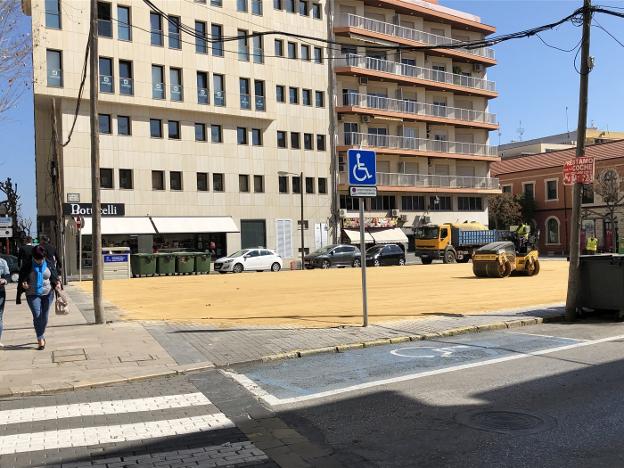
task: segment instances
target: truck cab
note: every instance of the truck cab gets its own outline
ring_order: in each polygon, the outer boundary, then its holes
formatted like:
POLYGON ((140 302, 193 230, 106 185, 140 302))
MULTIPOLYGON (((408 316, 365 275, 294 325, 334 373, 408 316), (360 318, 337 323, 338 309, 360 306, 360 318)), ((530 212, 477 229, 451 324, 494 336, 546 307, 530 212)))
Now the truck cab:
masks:
POLYGON ((441 255, 447 248, 451 241, 451 229, 450 224, 435 225, 434 223, 417 228, 415 231, 415 253, 417 257, 420 257, 423 264, 430 264, 435 259, 443 258, 441 255))
POLYGON ((441 259, 446 263, 465 262, 469 261, 475 249, 495 240, 497 236, 496 231, 490 230, 481 223, 471 222, 457 223, 429 224, 416 228, 415 235, 415 253, 421 260, 423 264, 429 264, 436 259, 441 259))

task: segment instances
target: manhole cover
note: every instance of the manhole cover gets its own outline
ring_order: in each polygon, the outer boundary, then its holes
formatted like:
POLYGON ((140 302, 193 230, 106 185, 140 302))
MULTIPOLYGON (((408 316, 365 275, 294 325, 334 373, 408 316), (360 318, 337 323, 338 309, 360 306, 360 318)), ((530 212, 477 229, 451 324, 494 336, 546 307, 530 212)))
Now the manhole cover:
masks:
POLYGON ((505 434, 531 434, 548 430, 556 425, 556 421, 552 418, 548 416, 539 416, 525 412, 501 410, 474 410, 458 414, 455 418, 457 422, 472 428, 491 432, 495 432, 505 434))

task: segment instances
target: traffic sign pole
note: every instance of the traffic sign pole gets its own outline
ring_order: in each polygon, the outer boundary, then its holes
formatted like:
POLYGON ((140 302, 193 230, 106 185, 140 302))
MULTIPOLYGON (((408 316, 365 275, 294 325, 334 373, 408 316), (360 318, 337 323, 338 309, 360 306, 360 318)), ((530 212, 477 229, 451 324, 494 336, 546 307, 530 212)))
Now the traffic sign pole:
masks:
POLYGON ((367 291, 366 274, 366 250, 364 234, 365 233, 364 222, 364 205, 365 199, 360 199, 359 202, 360 235, 360 248, 361 262, 362 284, 363 315, 363 327, 367 327, 368 325, 367 291))

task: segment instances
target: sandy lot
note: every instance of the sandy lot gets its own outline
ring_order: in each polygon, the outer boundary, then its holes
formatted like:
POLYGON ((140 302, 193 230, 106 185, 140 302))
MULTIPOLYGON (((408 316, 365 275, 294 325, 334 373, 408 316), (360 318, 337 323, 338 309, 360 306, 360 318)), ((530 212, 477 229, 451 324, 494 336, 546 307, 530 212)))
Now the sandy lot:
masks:
MULTIPOLYGON (((104 297, 124 312, 123 318, 130 320, 154 320, 193 321, 225 327, 245 325, 289 325, 305 327, 324 327, 361 323, 361 282, 360 269, 344 269, 250 273, 221 275, 162 277, 104 281, 104 297)), ((435 315, 456 314, 478 314, 516 308, 565 302, 568 262, 554 261, 543 261, 541 272, 536 278, 520 276, 503 279, 477 279, 472 275, 472 264, 441 265, 368 268, 369 314, 371 323, 435 315)), ((82 288, 91 291, 91 282, 82 282, 82 288)))

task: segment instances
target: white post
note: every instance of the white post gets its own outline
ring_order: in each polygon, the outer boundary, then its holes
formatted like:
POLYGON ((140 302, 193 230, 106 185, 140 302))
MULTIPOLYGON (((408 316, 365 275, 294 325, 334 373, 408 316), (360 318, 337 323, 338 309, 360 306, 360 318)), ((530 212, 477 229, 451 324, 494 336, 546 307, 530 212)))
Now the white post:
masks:
POLYGON ((82 234, 81 229, 78 230, 79 236, 79 282, 83 281, 82 280, 82 234))
POLYGON ((364 226, 364 205, 365 199, 360 197, 359 202, 360 235, 361 264, 362 280, 362 289, 363 311, 363 327, 367 327, 368 325, 367 291, 366 278, 366 248, 364 235, 365 231, 364 226))

